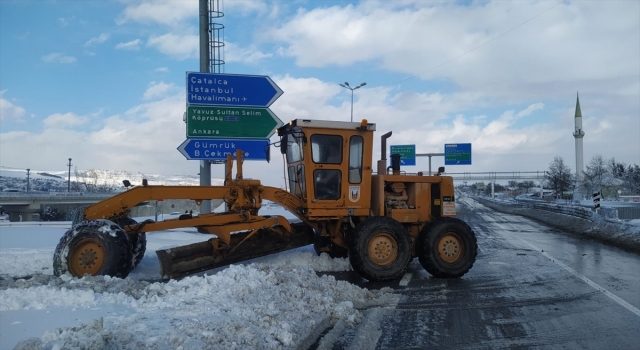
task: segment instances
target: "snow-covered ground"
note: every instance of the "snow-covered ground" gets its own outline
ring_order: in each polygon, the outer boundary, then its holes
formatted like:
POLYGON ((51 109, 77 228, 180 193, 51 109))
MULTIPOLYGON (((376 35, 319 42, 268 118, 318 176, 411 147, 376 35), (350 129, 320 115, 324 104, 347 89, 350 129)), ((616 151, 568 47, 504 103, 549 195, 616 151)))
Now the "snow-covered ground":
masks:
MULTIPOLYGON (((368 290, 317 272, 350 270, 348 259, 331 259, 327 256, 316 256, 311 246, 253 260, 177 281, 159 282, 159 265, 154 251, 205 240, 210 236, 197 233, 193 228, 149 233, 146 254, 139 266, 125 279, 105 277, 88 277, 76 279, 69 276, 55 277, 52 270, 52 256, 59 239, 71 225, 67 224, 22 223, 0 226, 0 349, 56 349, 82 348, 87 349, 280 349, 305 347, 329 326, 337 322, 353 326, 360 321, 363 309, 392 303, 398 297, 389 290, 368 290)), ((284 214, 283 209, 265 209, 263 215, 284 214)))
MULTIPOLYGON (((16 348, 23 349, 233 349, 306 348, 326 329, 337 322, 340 329, 358 324, 368 308, 395 304, 399 297, 389 289, 366 290, 321 272, 350 270, 348 259, 331 259, 326 256, 316 256, 311 246, 256 259, 176 281, 159 282, 159 265, 154 251, 206 240, 210 236, 197 233, 194 229, 180 229, 149 233, 147 252, 140 264, 126 279, 103 277, 88 277, 76 279, 69 276, 55 277, 52 270, 53 251, 63 233, 70 227, 70 223, 24 223, 0 223, 0 350, 16 348)), ((628 238, 640 236, 640 220, 623 225, 595 220, 594 225, 616 225, 616 237, 628 238)), ((458 204, 470 210, 483 205, 468 197, 459 197, 458 204)), ((292 216, 279 207, 266 207, 260 214, 292 216)))

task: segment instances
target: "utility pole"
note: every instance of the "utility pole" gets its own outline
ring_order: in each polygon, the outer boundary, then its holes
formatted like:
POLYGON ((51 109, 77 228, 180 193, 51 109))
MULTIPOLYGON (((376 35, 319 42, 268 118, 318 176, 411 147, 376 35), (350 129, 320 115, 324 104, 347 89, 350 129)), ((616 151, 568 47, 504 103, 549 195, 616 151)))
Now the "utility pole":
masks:
MULTIPOLYGON (((199 0, 199 40, 200 62, 200 72, 208 73, 210 72, 209 65, 209 21, 208 0, 199 0)), ((200 186, 211 186, 211 162, 208 160, 200 160, 200 186)), ((209 214, 212 210, 210 200, 203 200, 200 206, 200 214, 209 214)))
POLYGON ((70 171, 72 164, 71 165, 72 158, 68 158, 69 162, 68 165, 67 163, 69 169, 68 174, 68 192, 70 192, 70 171))
POLYGON ((30 170, 29 168, 25 169, 27 170, 27 193, 31 192, 30 191, 30 170))

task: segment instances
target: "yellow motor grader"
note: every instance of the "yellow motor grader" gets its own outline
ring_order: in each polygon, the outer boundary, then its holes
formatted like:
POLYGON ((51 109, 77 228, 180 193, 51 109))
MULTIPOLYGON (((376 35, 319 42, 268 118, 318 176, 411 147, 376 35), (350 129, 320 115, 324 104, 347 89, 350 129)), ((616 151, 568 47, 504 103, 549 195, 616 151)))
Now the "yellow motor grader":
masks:
MULTIPOLYGON (((157 251, 163 279, 177 278, 222 266, 311 244, 318 254, 325 253, 335 258, 348 258, 354 271, 372 282, 402 278, 410 260, 417 257, 424 268, 435 277, 452 278, 463 276, 474 264, 477 253, 476 237, 468 225, 456 217, 453 178, 441 175, 442 167, 436 175, 408 174, 400 170, 400 155, 391 155, 391 165, 387 168, 386 141, 391 132, 381 137, 381 160, 377 161, 375 174, 372 159, 375 124, 366 122, 345 122, 296 119, 278 129, 280 151, 286 158, 288 189, 263 186, 259 180, 245 178, 242 169, 243 159, 241 150, 236 151, 236 177, 226 173, 224 186, 153 186, 146 182, 85 208, 59 242, 54 255, 54 274, 61 275, 68 272, 77 277, 87 275, 108 275, 124 278, 141 261, 146 249, 146 232, 195 226, 199 232, 213 235, 211 239, 203 242, 157 251), (142 202, 162 199, 191 199, 199 205, 204 200, 223 199, 229 210, 223 213, 184 214, 177 218, 156 222, 149 220, 139 223, 130 218, 130 209, 142 202), (264 216, 259 214, 263 200, 274 201, 300 219, 292 224, 283 216, 264 216)), ((232 169, 233 156, 227 155, 227 168, 232 169)))

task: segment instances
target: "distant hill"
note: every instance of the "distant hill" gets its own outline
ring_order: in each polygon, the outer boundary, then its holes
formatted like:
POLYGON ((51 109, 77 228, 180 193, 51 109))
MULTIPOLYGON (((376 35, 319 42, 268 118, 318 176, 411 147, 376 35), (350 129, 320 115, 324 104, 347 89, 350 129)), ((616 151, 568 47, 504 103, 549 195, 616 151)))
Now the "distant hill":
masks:
MULTIPOLYGON (((30 170, 29 177, 29 191, 67 191, 69 186, 72 191, 95 192, 114 192, 124 189, 122 181, 126 179, 134 185, 141 185, 143 178, 147 179, 150 185, 198 186, 200 182, 199 175, 173 175, 145 174, 135 171, 124 171, 101 169, 73 169, 70 175, 70 187, 69 184, 69 171, 30 170)), ((2 166, 0 170, 0 191, 10 190, 27 191, 27 170, 2 166)), ((212 185, 220 185, 224 184, 224 179, 212 179, 212 185)))

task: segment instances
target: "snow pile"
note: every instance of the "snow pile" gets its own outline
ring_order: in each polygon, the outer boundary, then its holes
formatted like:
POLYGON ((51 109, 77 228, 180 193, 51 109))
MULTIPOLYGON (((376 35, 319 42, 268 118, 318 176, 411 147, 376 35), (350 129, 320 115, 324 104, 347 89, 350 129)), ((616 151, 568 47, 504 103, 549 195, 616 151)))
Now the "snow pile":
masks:
POLYGON ((213 275, 189 277, 179 281, 173 280, 166 283, 152 283, 104 277, 87 277, 78 280, 67 277, 46 286, 7 289, 0 293, 0 310, 54 306, 87 307, 98 305, 123 304, 133 309, 133 314, 90 321, 80 325, 47 332, 39 343, 32 338, 23 343, 36 344, 45 349, 82 347, 87 348, 184 349, 210 348, 225 349, 270 349, 293 348, 304 341, 308 335, 316 333, 318 327, 325 328, 339 320, 348 325, 357 324, 362 318, 359 309, 388 304, 393 297, 389 290, 369 291, 327 275, 319 276, 311 267, 299 268, 282 262, 278 264, 257 263, 246 266, 232 266, 213 275))
POLYGON ((35 273, 47 275, 52 275, 53 273, 52 263, 53 259, 53 249, 31 249, 25 250, 11 249, 9 250, 0 250, 0 275, 8 275, 14 277, 26 276, 35 273))
POLYGON ((370 291, 321 273, 350 271, 349 259, 330 259, 328 255, 316 256, 312 245, 210 271, 206 274, 167 282, 159 282, 159 264, 154 250, 206 240, 209 236, 185 229, 154 232, 148 236, 147 252, 138 267, 125 279, 102 276, 89 276, 79 279, 66 275, 59 277, 53 276, 52 263, 54 248, 67 228, 55 226, 25 226, 2 226, 0 234, 0 310, 2 317, 0 348, 36 349, 97 348, 146 349, 248 349, 295 348, 308 346, 324 331, 336 323, 349 327, 360 322, 366 309, 392 303, 398 298, 388 289, 370 291))

